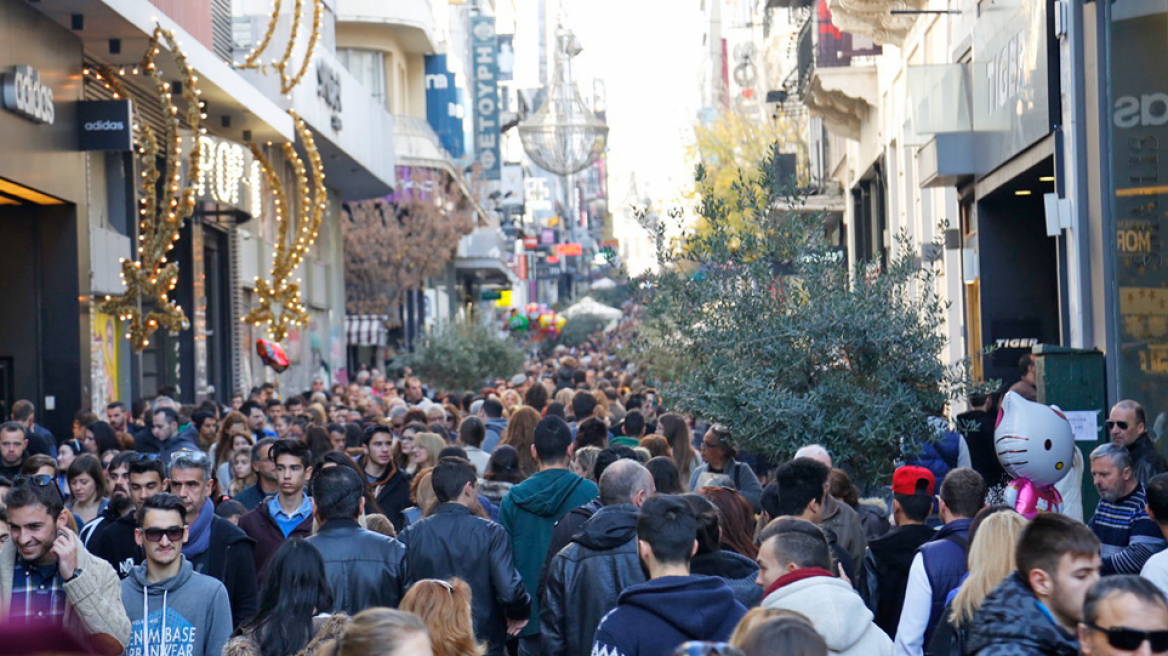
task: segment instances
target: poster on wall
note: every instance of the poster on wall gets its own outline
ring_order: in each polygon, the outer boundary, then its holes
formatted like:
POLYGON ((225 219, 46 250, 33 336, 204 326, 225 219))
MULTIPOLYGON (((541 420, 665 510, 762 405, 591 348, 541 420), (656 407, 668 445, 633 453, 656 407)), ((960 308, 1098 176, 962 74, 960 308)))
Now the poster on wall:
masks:
POLYGON ((92 408, 97 409, 104 409, 108 403, 121 399, 119 381, 119 349, 120 345, 118 319, 112 315, 96 311, 92 313, 91 325, 92 347, 91 351, 93 379, 92 390, 92 408))

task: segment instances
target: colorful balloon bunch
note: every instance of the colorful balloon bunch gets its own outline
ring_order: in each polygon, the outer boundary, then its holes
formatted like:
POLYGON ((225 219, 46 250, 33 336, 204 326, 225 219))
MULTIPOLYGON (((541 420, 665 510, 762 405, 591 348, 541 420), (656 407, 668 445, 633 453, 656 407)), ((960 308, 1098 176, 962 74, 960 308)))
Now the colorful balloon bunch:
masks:
POLYGON ((549 308, 546 303, 529 303, 524 309, 513 309, 508 323, 509 327, 513 332, 526 333, 534 330, 540 338, 557 338, 567 322, 567 318, 549 308))

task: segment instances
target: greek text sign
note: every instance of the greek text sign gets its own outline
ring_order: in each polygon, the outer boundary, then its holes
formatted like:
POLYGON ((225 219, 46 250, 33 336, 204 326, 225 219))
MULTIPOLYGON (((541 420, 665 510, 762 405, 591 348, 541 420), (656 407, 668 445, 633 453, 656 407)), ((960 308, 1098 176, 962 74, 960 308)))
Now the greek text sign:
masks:
POLYGON ((471 18, 472 56, 472 69, 474 73, 474 146, 477 162, 481 167, 487 180, 499 180, 501 175, 499 110, 498 103, 498 45, 493 17, 477 16, 471 18))

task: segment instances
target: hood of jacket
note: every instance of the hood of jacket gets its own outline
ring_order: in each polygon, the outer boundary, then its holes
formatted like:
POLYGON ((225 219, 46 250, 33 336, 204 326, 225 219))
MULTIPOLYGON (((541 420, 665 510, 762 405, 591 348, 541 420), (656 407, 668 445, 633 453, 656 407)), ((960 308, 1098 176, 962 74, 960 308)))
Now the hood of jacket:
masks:
POLYGON ((585 479, 566 469, 547 469, 535 474, 510 490, 509 497, 518 507, 530 513, 543 517, 560 517, 568 511, 563 506, 571 501, 574 493, 585 483, 585 479))
POLYGON ((722 630, 727 622, 735 623, 742 613, 731 590, 721 578, 706 576, 667 576, 628 588, 619 596, 619 604, 636 607, 656 616, 690 639, 701 640, 726 633, 722 630))
POLYGON ((714 552, 696 555, 691 561, 691 573, 696 575, 715 576, 727 579, 750 579, 752 584, 758 573, 758 565, 750 559, 735 552, 725 549, 714 552))
POLYGON ((147 595, 161 595, 175 591, 187 582, 195 572, 191 564, 184 556, 180 556, 182 560, 178 574, 174 577, 150 584, 147 579, 147 564, 144 562, 132 568, 126 580, 131 586, 134 592, 141 594, 144 588, 147 595))
POLYGON ((484 420, 484 427, 488 430, 496 431, 501 433, 507 426, 508 420, 505 418, 499 417, 501 418, 492 418, 484 420))
POLYGON ((1079 653, 1077 639, 1057 625, 1041 608, 1038 601, 1016 571, 989 594, 971 620, 968 633, 967 652, 972 653, 991 645, 1011 645, 1017 648, 1019 653, 1040 653, 1052 656, 1073 656, 1079 653))
POLYGON ((621 546, 635 538, 638 509, 631 504, 618 504, 603 507, 584 523, 576 534, 572 537, 572 541, 592 550, 606 550, 621 546))
POLYGON ((800 611, 811 619, 818 633, 823 636, 831 652, 845 652, 859 643, 870 629, 879 631, 873 623, 873 615, 851 585, 837 578, 824 576, 815 576, 784 585, 766 596, 762 603, 763 607, 774 607, 800 611))

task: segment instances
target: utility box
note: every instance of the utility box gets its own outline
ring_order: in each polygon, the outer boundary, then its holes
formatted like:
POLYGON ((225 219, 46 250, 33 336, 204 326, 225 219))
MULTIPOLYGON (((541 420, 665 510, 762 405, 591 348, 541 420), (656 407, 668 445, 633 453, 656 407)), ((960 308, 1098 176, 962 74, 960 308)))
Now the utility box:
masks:
POLYGON ((1092 482, 1089 455, 1092 450, 1109 438, 1103 430, 1107 409, 1104 354, 1098 350, 1077 349, 1039 343, 1031 350, 1036 357, 1036 381, 1038 402, 1057 406, 1066 413, 1075 430, 1076 445, 1083 457, 1082 494, 1084 521, 1090 520, 1099 499, 1098 493, 1092 482))

